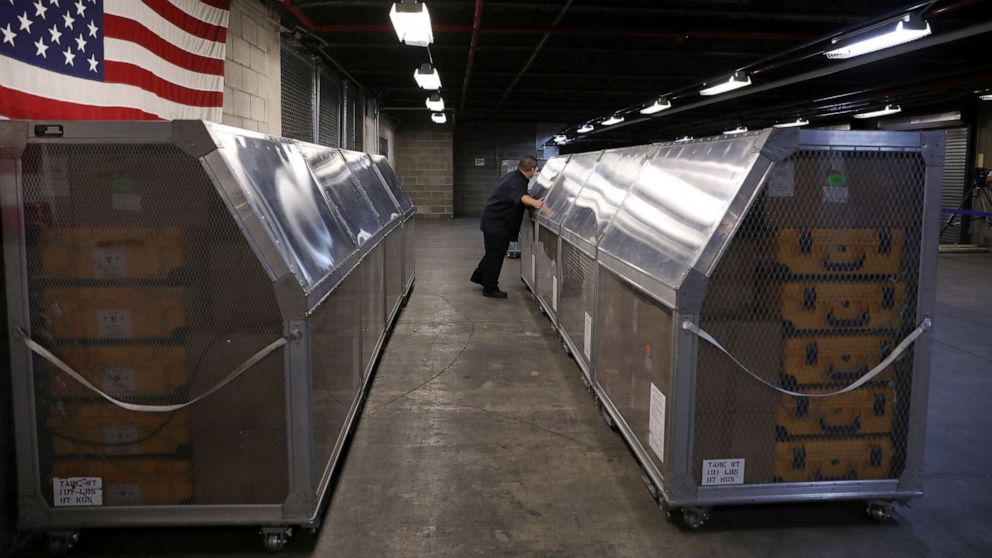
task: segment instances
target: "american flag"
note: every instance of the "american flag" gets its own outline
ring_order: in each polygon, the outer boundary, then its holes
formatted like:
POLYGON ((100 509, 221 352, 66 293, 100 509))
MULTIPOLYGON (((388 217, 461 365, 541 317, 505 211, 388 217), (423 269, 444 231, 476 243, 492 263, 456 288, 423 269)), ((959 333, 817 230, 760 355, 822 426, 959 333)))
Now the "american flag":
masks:
POLYGON ((222 119, 225 50, 230 0, 0 0, 0 119, 84 119, 91 120, 222 119))

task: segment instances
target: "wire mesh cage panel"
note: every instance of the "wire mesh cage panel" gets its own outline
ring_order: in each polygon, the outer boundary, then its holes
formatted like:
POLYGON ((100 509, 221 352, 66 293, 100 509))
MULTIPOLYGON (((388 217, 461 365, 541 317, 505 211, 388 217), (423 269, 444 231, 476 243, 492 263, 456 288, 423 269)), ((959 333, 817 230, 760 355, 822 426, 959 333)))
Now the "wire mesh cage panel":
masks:
POLYGON ((645 448, 650 448, 650 459, 660 470, 666 471, 670 453, 666 446, 671 438, 672 370, 672 311, 611 271, 600 266, 598 295, 595 380, 605 396, 623 419, 633 437, 645 448))
POLYGON ((361 292, 362 306, 362 357, 363 369, 368 373, 375 361, 377 345, 384 331, 385 321, 384 245, 379 245, 366 255, 359 267, 362 280, 361 292))
POLYGON ((384 307, 385 315, 384 319, 388 321, 392 316, 393 312, 397 311, 404 293, 403 268, 404 230, 400 228, 396 228, 386 236, 383 243, 384 251, 384 271, 385 293, 384 307))
POLYGON ((416 264, 416 257, 415 228, 416 220, 414 216, 410 216, 404 223, 404 240, 405 248, 403 252, 403 261, 404 291, 408 293, 412 287, 415 278, 416 264))
MULTIPOLYGON (((221 379, 222 375, 282 334, 282 320, 267 277, 197 160, 171 145, 81 144, 30 144, 23 153, 26 271, 32 335, 90 382, 131 403, 176 404, 197 396, 221 379), (234 274, 243 280, 231 284, 234 274)), ((168 413, 143 413, 116 408, 36 354, 33 394, 41 493, 51 507, 78 505, 78 500, 63 494, 62 485, 70 478, 100 479, 102 490, 94 503, 111 506, 280 503, 287 495, 286 436, 281 350, 265 358, 251 374, 204 405, 168 413), (247 460, 257 465, 241 477, 231 478, 229 469, 247 460)))
POLYGON ((583 362, 588 370, 592 360, 592 336, 595 307, 595 259, 563 239, 561 255, 562 281, 559 297, 559 323, 563 332, 577 349, 579 353, 574 356, 583 362))
POLYGON ((202 122, 113 123, 71 122, 34 127, 30 122, 0 122, 0 136, 15 142, 0 152, 0 198, 6 216, 4 240, 8 329, 20 332, 10 343, 21 529, 62 529, 109 526, 247 524, 277 529, 286 525, 313 526, 391 319, 404 290, 404 265, 414 242, 413 220, 401 229, 395 198, 367 156, 350 155, 360 172, 354 173, 339 150, 202 122), (55 127, 61 136, 36 139, 30 132, 55 127), (379 203, 390 222, 381 222, 373 204, 379 203))
POLYGON ((557 312, 558 283, 559 279, 558 235, 552 232, 543 226, 538 225, 537 242, 535 246, 535 260, 537 279, 537 292, 538 296, 552 312, 557 312))
POLYGON ((534 272, 536 256, 534 250, 535 245, 534 232, 534 222, 529 212, 524 216, 519 238, 521 254, 521 273, 523 281, 533 290, 536 284, 534 272))
MULTIPOLYGON (((313 314, 310 325, 312 370, 311 413, 313 429, 314 451, 317 463, 326 466, 331 463, 333 455, 343 441, 339 434, 344 428, 363 385, 361 345, 361 295, 360 274, 353 274, 346 277, 313 314)), ((317 474, 326 472, 318 469, 317 474)))
MULTIPOLYGON (((920 151, 799 151, 773 168, 766 185, 710 279, 700 324, 747 366, 772 384, 801 393, 829 393, 853 382, 877 365, 916 327, 924 198, 925 165, 920 151)), ((781 394, 748 378, 712 346, 700 346, 696 394, 695 462, 698 476, 704 459, 746 458, 745 483, 894 479, 901 477, 906 458, 914 356, 912 348, 874 380, 844 395, 825 398, 799 397, 781 394)))

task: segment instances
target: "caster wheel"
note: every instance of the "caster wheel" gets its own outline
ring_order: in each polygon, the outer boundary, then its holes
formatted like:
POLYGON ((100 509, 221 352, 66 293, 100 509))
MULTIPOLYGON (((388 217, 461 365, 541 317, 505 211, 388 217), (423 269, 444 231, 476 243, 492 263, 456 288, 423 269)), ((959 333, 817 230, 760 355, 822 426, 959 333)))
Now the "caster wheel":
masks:
POLYGON ((48 553, 54 556, 62 556, 69 552, 79 539, 79 532, 57 532, 55 533, 50 533, 48 537, 48 553))
POLYGON ((282 550, 286 545, 292 533, 291 529, 285 528, 264 528, 262 531, 264 548, 271 553, 276 553, 282 550))
POLYGON ((684 524, 689 528, 693 530, 701 529, 709 517, 709 514, 703 510, 691 508, 684 508, 682 511, 682 519, 684 524))
POLYGON ((872 520, 878 523, 884 523, 892 519, 893 513, 893 504, 889 502, 869 501, 867 505, 866 512, 872 520))

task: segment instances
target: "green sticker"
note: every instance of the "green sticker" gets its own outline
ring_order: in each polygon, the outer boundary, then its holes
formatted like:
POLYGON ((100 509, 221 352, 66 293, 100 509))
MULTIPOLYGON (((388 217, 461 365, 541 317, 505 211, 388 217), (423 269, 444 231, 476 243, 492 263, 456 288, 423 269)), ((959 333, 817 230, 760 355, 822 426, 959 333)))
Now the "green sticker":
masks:
POLYGON ((126 177, 122 178, 116 178, 112 180, 111 185, 112 189, 119 192, 128 192, 132 190, 133 184, 131 179, 126 177))
POLYGON ((836 187, 838 188, 846 186, 846 178, 843 174, 838 171, 830 171, 827 177, 827 185, 830 187, 836 187))

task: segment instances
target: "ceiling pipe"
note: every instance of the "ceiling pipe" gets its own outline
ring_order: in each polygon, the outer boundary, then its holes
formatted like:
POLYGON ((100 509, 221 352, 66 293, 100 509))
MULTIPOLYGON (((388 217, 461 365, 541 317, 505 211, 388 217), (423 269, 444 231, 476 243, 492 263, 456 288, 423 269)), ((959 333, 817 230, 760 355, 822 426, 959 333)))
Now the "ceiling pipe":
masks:
POLYGON ((465 75, 463 81, 459 110, 464 110, 470 78, 473 67, 475 54, 478 42, 478 36, 481 23, 481 16, 483 0, 475 0, 475 8, 470 45, 467 60, 465 75))
MULTIPOLYGON (((580 28, 532 27, 499 27, 483 28, 479 27, 478 34, 513 35, 557 35, 587 37, 618 37, 663 38, 681 41, 693 38, 707 38, 745 40, 749 39, 794 41, 815 38, 810 33, 785 32, 733 31, 706 29, 696 29, 684 31, 649 31, 633 28, 610 28, 602 29, 580 28)), ((336 24, 316 23, 305 15, 291 0, 281 0, 284 9, 298 19, 304 27, 313 32, 340 33, 395 33, 390 23, 336 24)), ((435 33, 473 33, 472 25, 433 23, 432 28, 435 33)))
MULTIPOLYGON (((550 33, 545 33, 534 49, 529 58, 503 94, 496 106, 497 109, 500 109, 507 97, 532 64, 550 36, 550 33)), ((568 0, 562 7, 557 16, 551 25, 551 30, 556 27, 572 4, 574 0, 568 0)))

